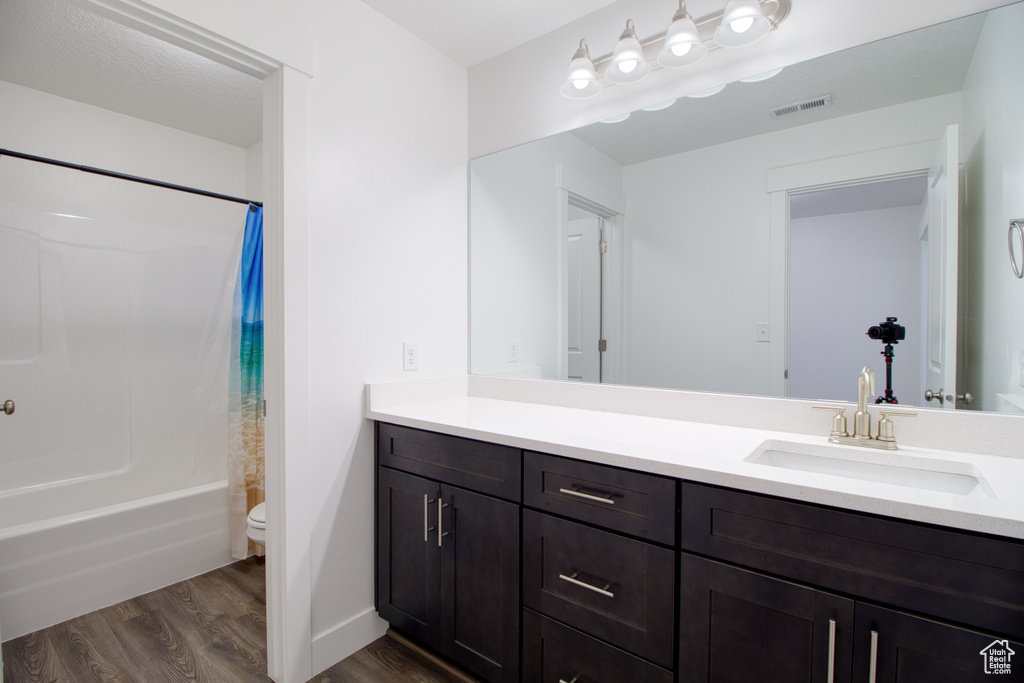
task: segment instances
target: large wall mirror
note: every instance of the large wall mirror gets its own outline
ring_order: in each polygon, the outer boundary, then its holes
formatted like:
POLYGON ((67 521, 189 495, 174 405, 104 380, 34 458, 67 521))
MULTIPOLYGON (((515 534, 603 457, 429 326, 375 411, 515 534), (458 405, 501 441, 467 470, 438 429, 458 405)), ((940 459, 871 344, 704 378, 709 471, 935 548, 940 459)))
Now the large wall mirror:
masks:
POLYGON ((1017 3, 790 66, 772 77, 731 83, 711 97, 684 97, 666 107, 633 112, 626 120, 592 125, 480 158, 471 162, 471 371, 477 373, 784 397, 854 400, 860 367, 875 367, 878 394, 885 393, 885 339, 892 330, 891 394, 901 404, 1024 414, 1024 281, 1015 278, 1007 253, 1008 222, 1024 217, 1024 47, 1024 3, 1017 3))

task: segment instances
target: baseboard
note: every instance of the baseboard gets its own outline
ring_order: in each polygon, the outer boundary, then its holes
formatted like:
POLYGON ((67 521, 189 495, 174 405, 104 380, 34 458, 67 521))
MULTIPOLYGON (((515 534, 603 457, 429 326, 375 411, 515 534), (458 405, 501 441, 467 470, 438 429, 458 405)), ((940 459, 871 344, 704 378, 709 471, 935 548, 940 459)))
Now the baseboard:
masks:
POLYGON ((311 655, 312 663, 312 671, 315 675, 334 665, 384 635, 388 627, 387 622, 378 617, 374 608, 370 608, 320 634, 313 638, 311 655))

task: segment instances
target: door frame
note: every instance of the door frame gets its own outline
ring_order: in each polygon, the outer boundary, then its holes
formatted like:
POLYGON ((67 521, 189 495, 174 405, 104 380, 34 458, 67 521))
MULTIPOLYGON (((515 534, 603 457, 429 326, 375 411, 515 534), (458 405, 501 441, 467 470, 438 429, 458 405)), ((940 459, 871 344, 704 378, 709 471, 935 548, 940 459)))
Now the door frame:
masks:
POLYGON ((309 364, 308 359, 308 183, 307 179, 308 73, 156 7, 131 0, 79 0, 89 10, 129 27, 263 80, 264 303, 264 390, 268 408, 265 420, 265 472, 268 507, 266 568, 268 675, 281 683, 305 681, 312 677, 311 588, 309 536, 312 521, 306 504, 310 479, 307 462, 309 450, 308 405, 309 364), (284 323, 287 306, 288 326, 284 323))
POLYGON ((624 216, 624 196, 621 190, 608 187, 587 177, 575 169, 558 163, 555 168, 555 180, 557 200, 557 213, 556 248, 558 288, 556 310, 557 378, 568 380, 568 360, 565 352, 568 342, 568 274, 567 270, 568 212, 570 202, 604 219, 604 239, 608 244, 608 253, 603 257, 601 314, 602 318, 602 336, 608 343, 608 351, 602 354, 601 365, 602 383, 621 383, 623 379, 623 326, 624 316, 623 303, 626 299, 623 292, 625 259, 624 216))
POLYGON ((771 169, 766 173, 766 188, 770 199, 769 244, 769 319, 771 334, 768 367, 768 384, 770 396, 788 397, 789 338, 789 303, 790 199, 792 195, 847 186, 918 176, 927 174, 938 139, 934 140, 771 169))

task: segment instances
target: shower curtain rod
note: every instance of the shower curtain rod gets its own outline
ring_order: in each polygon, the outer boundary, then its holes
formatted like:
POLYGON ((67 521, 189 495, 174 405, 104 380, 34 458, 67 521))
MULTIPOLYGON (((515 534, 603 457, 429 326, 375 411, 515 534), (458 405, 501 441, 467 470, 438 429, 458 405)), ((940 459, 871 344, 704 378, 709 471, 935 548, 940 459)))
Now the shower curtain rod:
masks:
POLYGON ((6 156, 68 168, 88 173, 110 177, 174 190, 238 203, 249 204, 262 207, 264 203, 199 189, 121 173, 57 160, 13 151, 0 148, 0 157, 6 156))

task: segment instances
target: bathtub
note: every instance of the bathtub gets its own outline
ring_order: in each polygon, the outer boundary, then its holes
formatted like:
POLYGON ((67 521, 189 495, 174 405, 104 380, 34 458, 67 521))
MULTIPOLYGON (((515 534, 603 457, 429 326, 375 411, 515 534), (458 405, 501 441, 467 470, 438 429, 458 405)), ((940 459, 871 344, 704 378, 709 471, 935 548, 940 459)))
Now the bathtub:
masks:
POLYGON ((5 641, 231 563, 229 550, 227 480, 219 481, 76 512, 65 511, 76 501, 82 506, 89 500, 109 500, 108 486, 124 490, 124 482, 114 477, 74 483, 74 490, 59 486, 23 492, 15 496, 0 496, 0 522, 10 519, 24 520, 27 510, 46 513, 49 501, 63 514, 0 528, 0 632, 5 641))

